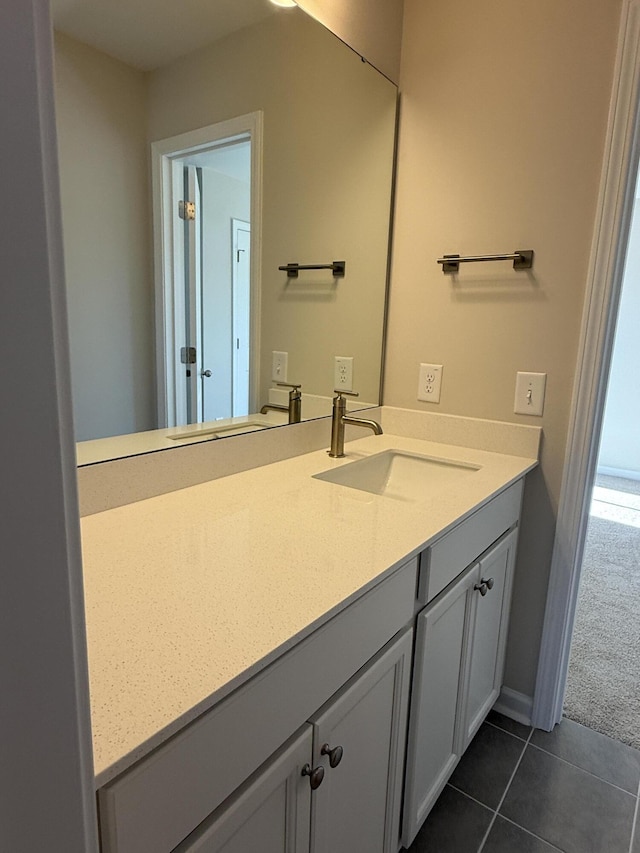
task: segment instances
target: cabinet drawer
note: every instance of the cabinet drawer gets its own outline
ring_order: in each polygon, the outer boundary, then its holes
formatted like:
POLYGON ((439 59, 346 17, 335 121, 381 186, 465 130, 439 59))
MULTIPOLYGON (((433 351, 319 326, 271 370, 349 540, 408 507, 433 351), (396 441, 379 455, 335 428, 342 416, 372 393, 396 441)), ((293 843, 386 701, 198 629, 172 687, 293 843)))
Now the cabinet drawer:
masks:
POLYGON ((520 512, 523 484, 521 479, 502 492, 423 552, 421 556, 418 596, 420 603, 425 604, 434 598, 465 568, 518 520, 520 512))
POLYGON ((221 702, 157 750, 99 792, 102 853, 169 853, 252 773, 396 633, 413 618, 417 562, 413 559, 221 702))

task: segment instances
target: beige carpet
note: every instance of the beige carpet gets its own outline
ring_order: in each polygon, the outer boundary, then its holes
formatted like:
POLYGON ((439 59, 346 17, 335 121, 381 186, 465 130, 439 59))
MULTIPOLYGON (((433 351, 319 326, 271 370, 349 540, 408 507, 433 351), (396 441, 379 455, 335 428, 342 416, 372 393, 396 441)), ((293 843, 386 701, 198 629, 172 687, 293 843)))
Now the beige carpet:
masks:
POLYGON ((593 512, 605 517, 590 516, 570 663, 564 714, 571 719, 632 746, 640 748, 640 496, 640 483, 608 477, 598 477, 593 512), (615 493, 603 490, 615 489, 629 493, 629 498, 616 498, 615 493))

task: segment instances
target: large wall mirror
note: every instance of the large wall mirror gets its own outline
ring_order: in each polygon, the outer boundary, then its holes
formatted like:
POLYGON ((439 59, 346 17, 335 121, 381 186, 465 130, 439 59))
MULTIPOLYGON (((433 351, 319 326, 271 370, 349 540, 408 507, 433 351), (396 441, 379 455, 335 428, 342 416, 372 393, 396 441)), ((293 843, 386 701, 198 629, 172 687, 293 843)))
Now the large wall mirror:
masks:
POLYGON ((75 422, 79 465, 290 422, 289 390, 277 382, 302 385, 302 418, 328 415, 335 384, 360 392, 353 408, 379 404, 397 94, 395 86, 300 8, 282 10, 266 0, 187 0, 179 4, 165 0, 51 0, 55 31, 56 97, 75 422), (296 277, 278 268, 293 263, 326 267, 299 271, 296 277))

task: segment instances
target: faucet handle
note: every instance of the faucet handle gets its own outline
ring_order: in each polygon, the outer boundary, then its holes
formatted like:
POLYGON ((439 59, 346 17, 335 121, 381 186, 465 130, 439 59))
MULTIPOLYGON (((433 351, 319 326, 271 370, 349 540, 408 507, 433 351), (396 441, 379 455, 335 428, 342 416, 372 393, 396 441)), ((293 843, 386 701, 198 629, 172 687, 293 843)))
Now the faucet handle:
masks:
POLYGON ((359 396, 359 392, 355 392, 342 389, 334 389, 334 393, 340 396, 346 395, 350 396, 357 397, 359 396))
POLYGON ((276 382, 276 386, 277 385, 281 387, 287 387, 295 391, 299 389, 303 386, 300 384, 295 384, 280 382, 276 382))

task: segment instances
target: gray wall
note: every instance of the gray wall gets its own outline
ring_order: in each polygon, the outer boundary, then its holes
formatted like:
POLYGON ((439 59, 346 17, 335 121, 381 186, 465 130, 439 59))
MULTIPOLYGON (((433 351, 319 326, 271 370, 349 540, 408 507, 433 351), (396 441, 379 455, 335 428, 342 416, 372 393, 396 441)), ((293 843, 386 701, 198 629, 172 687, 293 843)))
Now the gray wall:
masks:
POLYGON ((0 296, 0 396, 3 410, 0 420, 0 572, 2 579, 0 610, 0 850, 25 853, 57 849, 69 853, 97 852, 77 499, 70 394, 67 328, 64 295, 53 107, 51 46, 46 5, 38 0, 5 0, 0 10, 0 102, 3 111, 1 193, 6 203, 0 207, 0 257, 3 263, 0 296))
POLYGON ((56 35, 56 109, 59 145, 65 261, 71 337, 71 363, 75 428, 78 441, 156 428, 154 322, 148 149, 146 135, 146 75, 68 37, 56 35))

